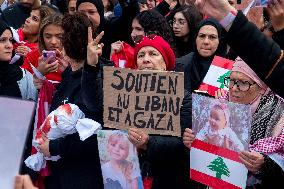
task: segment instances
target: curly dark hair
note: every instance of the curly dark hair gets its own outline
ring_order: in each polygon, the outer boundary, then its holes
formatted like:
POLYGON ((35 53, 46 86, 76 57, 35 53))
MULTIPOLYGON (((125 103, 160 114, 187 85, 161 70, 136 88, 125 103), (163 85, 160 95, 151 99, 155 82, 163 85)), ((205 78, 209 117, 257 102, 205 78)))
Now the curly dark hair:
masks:
POLYGON ((46 47, 44 41, 43 34, 44 30, 46 27, 47 26, 53 24, 57 26, 58 26, 62 27, 62 23, 63 15, 59 13, 54 13, 56 14, 53 14, 47 17, 41 21, 39 32, 39 40, 38 38, 39 48, 41 52, 42 50, 46 49, 46 47))
POLYGON ((85 60, 87 56, 88 34, 88 27, 91 27, 93 32, 93 37, 97 36, 96 35, 96 30, 93 24, 89 19, 87 16, 82 13, 78 12, 77 11, 74 15, 70 15, 68 14, 64 16, 62 26, 63 26, 64 34, 62 41, 65 51, 67 56, 77 61, 85 60))
POLYGON ((173 34, 171 29, 167 21, 164 16, 163 16, 158 12, 153 9, 152 10, 148 10, 138 13, 134 19, 136 19, 142 27, 143 28, 146 35, 153 32, 161 37, 170 44, 171 48, 175 51, 175 43, 173 38, 173 34))

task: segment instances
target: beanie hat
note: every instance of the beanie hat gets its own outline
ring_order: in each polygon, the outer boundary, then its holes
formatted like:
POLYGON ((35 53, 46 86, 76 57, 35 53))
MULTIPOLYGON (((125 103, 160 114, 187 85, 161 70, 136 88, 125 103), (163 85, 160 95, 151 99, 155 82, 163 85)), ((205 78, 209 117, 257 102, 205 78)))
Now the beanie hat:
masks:
POLYGON ((142 40, 138 43, 134 49, 134 56, 136 66, 137 64, 137 55, 139 51, 142 47, 149 46, 154 48, 158 50, 161 54, 162 55, 166 65, 166 70, 169 71, 173 71, 175 67, 175 55, 169 44, 161 37, 156 35, 152 38, 150 38, 146 36, 144 36, 142 40))
POLYGON ((11 30, 7 24, 1 20, 0 21, 0 37, 6 29, 10 30, 11 32, 11 30))

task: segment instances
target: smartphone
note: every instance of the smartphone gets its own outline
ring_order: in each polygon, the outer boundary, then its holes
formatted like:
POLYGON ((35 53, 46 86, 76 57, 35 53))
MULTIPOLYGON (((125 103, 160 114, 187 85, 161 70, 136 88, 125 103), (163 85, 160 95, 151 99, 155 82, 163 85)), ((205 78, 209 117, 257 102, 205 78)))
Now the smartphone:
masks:
POLYGON ((52 57, 50 61, 48 62, 50 63, 54 62, 56 59, 56 52, 54 51, 49 51, 43 50, 42 53, 45 60, 49 58, 50 57, 52 57))

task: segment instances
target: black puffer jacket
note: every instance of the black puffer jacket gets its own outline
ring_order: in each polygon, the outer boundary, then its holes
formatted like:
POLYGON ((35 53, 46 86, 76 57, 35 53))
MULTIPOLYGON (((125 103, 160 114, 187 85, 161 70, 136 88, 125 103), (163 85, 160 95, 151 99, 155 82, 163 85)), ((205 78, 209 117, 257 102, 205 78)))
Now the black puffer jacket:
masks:
MULTIPOLYGON (((62 157, 56 162, 50 162, 51 174, 47 179, 47 189, 86 189, 103 188, 103 183, 100 165, 96 134, 83 141, 80 140, 79 135, 76 133, 59 139, 50 141, 49 146, 51 155, 59 155, 62 157)), ((103 117, 103 93, 102 82, 103 78, 102 69, 103 65, 114 65, 110 62, 106 62, 104 59, 100 59, 99 65, 95 68, 85 64, 83 69, 73 72, 68 68, 64 72, 62 76, 62 81, 56 92, 52 102, 51 111, 64 103, 73 103, 79 106, 79 107, 85 114, 87 118, 90 118, 98 122, 102 123, 103 117)))

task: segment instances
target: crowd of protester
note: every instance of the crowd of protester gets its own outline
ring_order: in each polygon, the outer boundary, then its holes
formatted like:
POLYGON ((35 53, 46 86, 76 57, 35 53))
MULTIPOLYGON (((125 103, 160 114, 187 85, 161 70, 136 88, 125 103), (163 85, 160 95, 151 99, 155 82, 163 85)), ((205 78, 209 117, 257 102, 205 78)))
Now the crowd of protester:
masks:
MULTIPOLYGON (((196 134, 192 130, 191 95, 198 89, 208 71, 215 55, 235 61, 232 71, 224 84, 230 89, 227 95, 223 90, 217 91, 215 96, 232 102, 249 105, 252 111, 252 123, 250 133, 250 150, 240 152, 240 160, 248 170, 247 189, 275 188, 282 185, 284 174, 284 88, 284 58, 283 54, 284 38, 284 0, 269 0, 261 18, 263 25, 260 29, 240 11, 236 9, 236 0, 120 0, 3 0, 1 5, 0 16, 0 95, 30 100, 37 102, 37 109, 25 150, 25 157, 34 152, 32 145, 33 131, 39 128, 48 113, 67 103, 76 104, 87 117, 103 124, 103 67, 108 66, 119 66, 139 70, 175 71, 184 73, 184 95, 180 116, 181 137, 150 135, 137 128, 128 129, 128 139, 137 147, 143 184, 151 183, 147 188, 158 189, 171 189, 206 188, 206 186, 190 179, 190 166, 189 157, 191 146, 196 134), (277 146, 283 156, 271 157, 263 147, 260 151, 257 145, 261 142, 268 146, 277 146), (126 63, 121 66, 115 58, 115 54, 127 48, 129 52, 126 63), (43 114, 38 111, 45 109, 43 100, 47 101, 49 109, 43 114), (55 57, 48 57, 45 52, 55 51, 55 57)), ((79 135, 75 133, 55 140, 42 139, 39 149, 46 157, 60 155, 61 159, 55 162, 48 161, 48 174, 36 172, 23 164, 20 175, 16 176, 15 189, 79 189, 104 188, 96 134, 84 141, 80 140, 79 135)))

